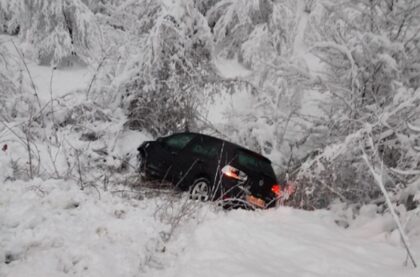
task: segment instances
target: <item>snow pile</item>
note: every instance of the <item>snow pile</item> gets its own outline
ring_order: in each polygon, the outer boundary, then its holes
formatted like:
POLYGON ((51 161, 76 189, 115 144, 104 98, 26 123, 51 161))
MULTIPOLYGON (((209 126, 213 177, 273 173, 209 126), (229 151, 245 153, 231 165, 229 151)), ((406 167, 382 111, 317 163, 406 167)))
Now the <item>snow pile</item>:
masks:
POLYGON ((27 183, 18 182, 2 184, 0 198, 0 263, 0 276, 132 276, 138 273, 141 267, 141 263, 146 260, 147 253, 145 246, 159 236, 159 232, 164 226, 152 218, 154 205, 151 201, 132 201, 118 197, 113 197, 110 193, 82 192, 74 182, 35 180, 27 183))
POLYGON ((171 201, 166 196, 137 199, 120 197, 119 193, 91 190, 81 191, 76 183, 61 181, 43 181, 36 179, 30 182, 8 182, 0 184, 0 276, 219 276, 276 276, 280 275, 295 276, 418 276, 419 271, 404 266, 404 250, 398 245, 389 244, 385 237, 370 238, 359 234, 358 229, 343 229, 335 224, 333 213, 325 211, 308 212, 285 208, 253 212, 240 210, 229 212, 217 211, 209 205, 199 205, 179 195, 171 201), (181 214, 176 210, 190 215, 179 220, 181 214), (189 205, 190 210, 180 209, 185 203, 189 205))
POLYGON ((389 245, 383 240, 374 241, 362 238, 356 238, 354 232, 340 228, 334 223, 331 213, 323 211, 311 212, 300 211, 288 208, 282 208, 275 210, 258 212, 236 211, 220 216, 216 216, 199 226, 192 235, 186 233, 183 239, 173 243, 178 248, 186 247, 185 254, 168 268, 166 276, 230 276, 234 275, 249 276, 416 276, 420 271, 413 271, 402 267, 404 254, 402 249, 389 245))
POLYGON ((235 59, 225 59, 221 57, 219 57, 214 60, 214 64, 221 77, 226 79, 235 78, 244 78, 248 76, 252 73, 251 71, 247 69, 235 59))

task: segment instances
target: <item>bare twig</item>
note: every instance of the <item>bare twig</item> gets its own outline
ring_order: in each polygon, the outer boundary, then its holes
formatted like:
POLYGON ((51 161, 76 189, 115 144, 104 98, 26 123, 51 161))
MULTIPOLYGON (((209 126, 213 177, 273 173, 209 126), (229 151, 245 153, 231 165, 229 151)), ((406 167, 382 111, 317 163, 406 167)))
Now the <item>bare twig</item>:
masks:
POLYGON ((80 189, 83 190, 84 190, 84 186, 82 170, 80 159, 80 150, 78 149, 74 149, 74 152, 76 157, 77 165, 77 169, 79 177, 80 189))
MULTIPOLYGON (((415 268, 417 267, 414 257, 409 245, 408 239, 404 231, 398 216, 395 211, 388 193, 385 188, 383 181, 383 166, 384 168, 383 159, 381 162, 381 171, 379 174, 371 163, 363 147, 360 148, 363 152, 363 158, 366 164, 373 176, 376 182, 380 188, 383 195, 384 195, 386 203, 388 207, 397 226, 403 244, 412 263, 415 268)), ((369 135, 368 139, 369 145, 371 149, 375 149, 373 141, 369 135)))
POLYGON ((27 127, 29 128, 25 131, 26 143, 27 150, 28 156, 29 174, 30 179, 33 179, 33 170, 32 157, 32 153, 30 141, 30 136, 29 132, 30 126, 27 127))
POLYGON ((88 87, 88 89, 86 93, 86 100, 89 100, 89 95, 94 82, 95 82, 98 73, 100 69, 103 65, 107 58, 107 56, 104 56, 99 63, 93 76, 92 77, 91 81, 88 87))
POLYGON ((12 39, 10 40, 17 52, 26 70, 28 75, 31 82, 31 85, 34 91, 34 95, 36 98, 40 109, 42 109, 42 107, 39 96, 37 91, 36 86, 29 69, 27 64, 24 58, 22 53, 18 48, 12 39))

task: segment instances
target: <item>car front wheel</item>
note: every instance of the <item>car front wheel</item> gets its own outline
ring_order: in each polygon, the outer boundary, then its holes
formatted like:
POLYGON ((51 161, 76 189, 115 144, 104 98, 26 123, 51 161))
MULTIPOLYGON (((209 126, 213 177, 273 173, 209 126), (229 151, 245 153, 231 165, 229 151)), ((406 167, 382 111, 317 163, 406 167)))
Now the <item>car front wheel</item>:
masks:
POLYGON ((211 192, 210 183, 206 178, 198 178, 200 179, 196 179, 190 187, 189 190, 190 199, 194 200, 207 201, 210 199, 211 192))

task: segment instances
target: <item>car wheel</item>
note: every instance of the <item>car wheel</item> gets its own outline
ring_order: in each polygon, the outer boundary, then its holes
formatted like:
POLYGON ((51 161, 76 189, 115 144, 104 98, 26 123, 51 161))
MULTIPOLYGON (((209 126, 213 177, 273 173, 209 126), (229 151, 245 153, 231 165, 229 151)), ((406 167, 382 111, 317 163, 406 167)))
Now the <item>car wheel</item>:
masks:
POLYGON ((194 200, 207 201, 210 199, 211 192, 210 183, 206 178, 198 178, 200 179, 196 179, 190 187, 189 190, 190 199, 194 200))

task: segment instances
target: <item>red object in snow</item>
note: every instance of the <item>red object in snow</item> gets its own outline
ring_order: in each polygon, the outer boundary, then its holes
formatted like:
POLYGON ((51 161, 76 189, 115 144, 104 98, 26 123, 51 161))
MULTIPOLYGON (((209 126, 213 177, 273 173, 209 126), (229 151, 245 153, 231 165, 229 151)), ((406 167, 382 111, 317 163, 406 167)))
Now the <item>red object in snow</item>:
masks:
POLYGON ((292 195, 296 190, 296 185, 294 183, 290 182, 288 182, 285 189, 289 195, 292 195))
POLYGON ((5 143, 2 148, 2 151, 5 152, 7 151, 8 147, 7 143, 6 145, 5 143))

